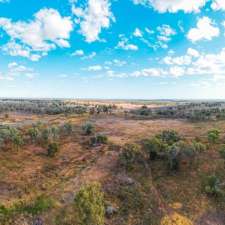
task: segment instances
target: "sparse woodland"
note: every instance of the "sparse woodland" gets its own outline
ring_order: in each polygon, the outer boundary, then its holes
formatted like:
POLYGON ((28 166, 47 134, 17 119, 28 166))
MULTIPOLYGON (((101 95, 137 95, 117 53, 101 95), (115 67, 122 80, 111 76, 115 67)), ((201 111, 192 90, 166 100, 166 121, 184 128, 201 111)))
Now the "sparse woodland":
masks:
POLYGON ((101 103, 95 104, 90 101, 82 104, 77 102, 62 100, 15 100, 5 99, 0 101, 0 225, 7 225, 215 225, 224 225, 225 219, 225 103, 221 102, 177 103, 171 106, 160 104, 150 107, 146 104, 130 110, 124 109, 114 104, 101 103))

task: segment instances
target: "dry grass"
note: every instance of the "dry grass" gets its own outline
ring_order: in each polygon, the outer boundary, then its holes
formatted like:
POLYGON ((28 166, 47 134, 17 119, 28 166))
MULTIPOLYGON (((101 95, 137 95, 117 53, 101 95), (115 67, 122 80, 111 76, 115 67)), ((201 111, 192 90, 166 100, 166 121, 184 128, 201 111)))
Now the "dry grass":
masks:
MULTIPOLYGON (((65 207, 73 201, 74 194, 82 184, 92 181, 99 181, 103 183, 107 180, 112 179, 112 174, 116 167, 117 157, 117 152, 108 150, 106 145, 92 151, 85 148, 83 144, 85 137, 80 134, 79 130, 71 137, 67 137, 61 140, 61 145, 59 154, 54 158, 50 159, 45 156, 46 149, 44 148, 32 145, 27 145, 18 152, 12 151, 1 152, 0 157, 0 202, 7 206, 20 200, 28 200, 45 192, 57 201, 59 208, 65 207)), ((187 217, 194 222, 199 220, 208 212, 213 212, 218 207, 218 203, 204 195, 201 191, 201 182, 202 176, 209 173, 224 172, 223 162, 219 158, 216 148, 210 148, 207 152, 202 154, 197 163, 192 169, 176 174, 168 174, 163 163, 155 162, 151 165, 152 173, 152 181, 156 189, 154 195, 163 199, 163 207, 168 211, 176 212, 187 217)), ((105 133, 112 144, 122 145, 128 142, 137 142, 144 138, 151 137, 163 130, 174 129, 187 138, 201 137, 205 142, 208 129, 217 128, 225 132, 225 121, 216 122, 192 123, 180 120, 128 120, 118 116, 107 115, 105 116, 94 117, 90 120, 95 124, 97 132, 105 133)), ((87 116, 76 116, 66 117, 61 115, 55 116, 41 116, 32 115, 10 114, 7 120, 0 116, 0 120, 17 126, 28 127, 32 124, 40 120, 51 124, 59 124, 66 121, 70 121, 79 128, 88 119, 87 116)), ((54 210, 45 216, 48 225, 54 223, 48 220, 51 214, 54 218, 54 210)), ((223 132, 221 137, 225 138, 223 132)), ((225 180, 225 173, 223 177, 225 180)))

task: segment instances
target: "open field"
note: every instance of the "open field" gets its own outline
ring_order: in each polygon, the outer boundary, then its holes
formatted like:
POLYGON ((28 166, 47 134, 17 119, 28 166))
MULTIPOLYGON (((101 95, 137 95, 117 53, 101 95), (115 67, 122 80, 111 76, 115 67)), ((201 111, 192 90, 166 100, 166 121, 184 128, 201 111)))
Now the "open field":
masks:
MULTIPOLYGON (((116 108, 111 111, 92 112, 92 108, 81 114, 73 113, 60 113, 49 115, 45 113, 28 113, 17 111, 1 112, 0 117, 1 128, 4 129, 8 126, 17 130, 23 138, 23 143, 15 142, 5 138, 0 148, 0 225, 72 225, 87 224, 94 225, 90 222, 80 222, 78 219, 80 215, 74 199, 83 186, 96 182, 101 184, 101 190, 104 194, 104 205, 106 216, 104 216, 104 224, 111 225, 184 225, 188 224, 203 225, 225 225, 225 161, 220 154, 219 150, 225 142, 225 120, 212 120, 193 122, 186 119, 159 118, 155 119, 143 118, 134 118, 126 113, 129 107, 124 107, 124 112, 116 108), (148 158, 148 152, 143 144, 146 139, 150 140, 165 130, 176 132, 181 140, 187 143, 200 143, 207 147, 191 156, 187 155, 179 161, 179 169, 173 170, 168 169, 169 152, 172 145, 164 152, 160 152, 160 157, 153 160, 148 158), (142 159, 141 163, 134 158, 128 170, 120 161, 128 142, 139 146, 142 159), (206 177, 216 175, 219 181, 217 193, 207 193, 203 185, 206 177), (215 129, 220 131, 218 139, 214 142, 210 141, 208 131, 215 129), (54 155, 49 155, 48 149, 51 143, 57 143, 58 149, 54 155), (40 137, 32 135, 28 132, 30 128, 39 129, 40 137), (89 133, 83 128, 88 122, 94 129, 89 133), (107 141, 98 142, 95 138, 99 135, 107 137, 107 141), (43 132, 50 128, 48 138, 43 140, 43 132)), ((87 105, 96 106, 96 102, 88 102, 87 105)), ((131 110, 138 108, 141 104, 136 104, 131 110)))

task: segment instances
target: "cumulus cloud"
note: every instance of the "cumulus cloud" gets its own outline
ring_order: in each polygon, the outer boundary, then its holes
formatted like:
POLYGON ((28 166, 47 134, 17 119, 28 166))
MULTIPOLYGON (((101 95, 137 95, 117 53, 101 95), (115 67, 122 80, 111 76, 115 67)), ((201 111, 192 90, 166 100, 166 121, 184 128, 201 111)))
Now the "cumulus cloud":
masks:
POLYGON ((133 0, 134 4, 140 4, 151 7, 155 10, 161 13, 169 12, 171 13, 175 13, 179 11, 183 11, 186 13, 196 12, 195 13, 199 12, 202 7, 206 4, 207 0, 184 0, 133 0))
POLYGON ((225 0, 213 0, 212 5, 211 3, 211 7, 212 9, 217 11, 218 10, 225 10, 225 0))
POLYGON ((203 17, 198 20, 196 28, 191 28, 187 35, 187 38, 193 42, 196 42, 202 40, 212 40, 212 38, 219 36, 220 32, 219 28, 218 28, 210 18, 206 17, 203 17))
POLYGON ((126 77, 161 77, 170 76, 176 78, 183 76, 209 76, 215 80, 220 79, 225 79, 225 48, 222 49, 217 53, 212 54, 208 53, 200 52, 194 49, 188 48, 185 55, 175 56, 174 57, 170 55, 162 59, 161 65, 157 67, 151 67, 129 72, 130 73, 117 73, 114 71, 110 73, 110 77, 121 77, 119 78, 126 77))
POLYGON ((187 53, 187 55, 194 57, 199 57, 200 53, 195 49, 191 48, 188 48, 187 53))
POLYGON ((100 39, 99 36, 102 30, 102 29, 106 29, 110 27, 110 25, 111 21, 115 21, 115 19, 110 9, 111 6, 109 1, 107 0, 88 0, 88 5, 84 8, 80 7, 76 7, 76 1, 72 6, 72 11, 73 13, 77 18, 76 22, 80 24, 80 32, 85 38, 88 43, 96 41, 100 39))
POLYGON ((5 18, 0 17, 0 27, 7 33, 11 40, 3 47, 6 52, 13 56, 20 56, 29 58, 34 61, 37 60, 48 53, 49 51, 54 49, 57 47, 66 48, 70 47, 69 39, 70 37, 70 32, 72 31, 73 27, 71 19, 68 17, 62 17, 57 10, 53 9, 42 9, 34 15, 34 20, 28 22, 22 21, 13 22, 11 19, 5 18))

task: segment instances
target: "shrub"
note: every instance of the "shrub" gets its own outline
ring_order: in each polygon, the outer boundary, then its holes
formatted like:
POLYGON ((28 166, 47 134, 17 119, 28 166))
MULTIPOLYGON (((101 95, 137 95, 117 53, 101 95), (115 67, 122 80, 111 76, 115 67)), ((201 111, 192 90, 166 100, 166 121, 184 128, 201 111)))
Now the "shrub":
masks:
POLYGON ((225 145, 222 145, 219 151, 221 157, 225 160, 225 145))
POLYGON ((106 144, 108 141, 108 140, 107 136, 102 134, 98 134, 96 137, 98 143, 102 144, 106 144))
POLYGON ((70 135, 73 131, 73 126, 71 122, 65 122, 67 123, 63 124, 62 129, 63 134, 68 135, 70 135))
POLYGON ((40 129, 39 131, 38 127, 34 126, 33 127, 28 129, 27 133, 33 143, 37 141, 40 135, 40 129))
POLYGON ((134 169, 135 165, 140 164, 144 162, 144 158, 139 145, 133 144, 126 144, 123 149, 119 156, 119 160, 120 164, 128 170, 134 169))
POLYGON ((107 136, 105 135, 99 134, 95 136, 90 138, 90 145, 93 146, 99 145, 102 144, 107 144, 108 140, 107 136))
POLYGON ((33 215, 37 215, 45 211, 53 206, 53 202, 51 198, 44 196, 38 196, 34 201, 29 203, 21 202, 17 204, 14 205, 14 211, 17 213, 25 213, 33 215))
POLYGON ((204 190, 204 192, 210 196, 214 196, 217 197, 221 195, 222 193, 222 191, 220 187, 220 181, 218 177, 214 175, 213 175, 206 177, 206 181, 205 179, 203 186, 204 190))
POLYGON ((172 213, 174 214, 168 215, 162 218, 160 225, 193 225, 193 223, 187 218, 177 213, 172 213))
POLYGON ((56 143, 50 143, 48 146, 47 152, 47 156, 52 157, 54 157, 59 150, 59 145, 56 143))
POLYGON ((116 193, 116 194, 118 198, 121 202, 121 206, 120 211, 124 214, 122 215, 127 215, 132 212, 135 212, 136 215, 139 210, 143 209, 145 201, 145 194, 141 192, 140 188, 135 185, 128 185, 130 186, 125 185, 121 185, 116 193))
POLYGON ((104 201, 104 197, 100 184, 96 183, 94 183, 85 186, 81 188, 79 192, 76 195, 74 201, 75 205, 75 209, 76 209, 78 214, 78 218, 80 225, 104 225, 104 218, 105 212, 104 201))
POLYGON ((203 152, 206 151, 207 147, 207 146, 199 141, 194 141, 193 140, 192 145, 195 151, 199 153, 199 152, 203 152))
POLYGON ((169 145, 171 145, 181 140, 181 137, 180 136, 176 131, 172 130, 165 130, 160 134, 156 136, 156 137, 160 139, 165 143, 169 145))
POLYGON ((50 137, 51 141, 54 141, 58 139, 59 137, 59 133, 60 131, 58 127, 56 126, 52 126, 51 128, 50 126, 49 133, 49 139, 50 137))
POLYGON ((220 131, 216 129, 211 129, 213 130, 209 130, 208 133, 208 141, 211 143, 216 143, 219 139, 220 131))
POLYGON ((50 130, 48 128, 44 128, 41 132, 41 141, 43 145, 47 145, 49 141, 50 134, 50 130))
POLYGON ((24 143, 22 135, 16 128, 10 128, 10 138, 12 143, 15 149, 16 147, 17 151, 24 143))
POLYGON ((181 163, 185 165, 189 165, 190 166, 194 160, 194 159, 196 155, 196 151, 193 145, 194 144, 190 144, 183 141, 179 141, 181 142, 176 143, 169 148, 168 155, 168 165, 170 170, 179 170, 181 163))
POLYGON ((144 143, 144 148, 148 155, 150 160, 154 160, 158 157, 159 153, 164 151, 167 147, 167 145, 162 142, 161 139, 157 138, 151 138, 153 139, 145 140, 144 143))
POLYGON ((17 150, 24 144, 23 139, 21 132, 17 129, 12 127, 7 127, 9 126, 0 128, 0 147, 5 147, 6 144, 9 143, 13 145, 13 147, 17 149, 17 150))
POLYGON ((90 123, 86 123, 82 128, 83 131, 85 135, 91 135, 94 131, 94 126, 90 123))
POLYGON ((168 164, 169 170, 178 170, 179 168, 179 160, 180 148, 176 145, 172 145, 174 146, 170 147, 168 154, 168 164))

